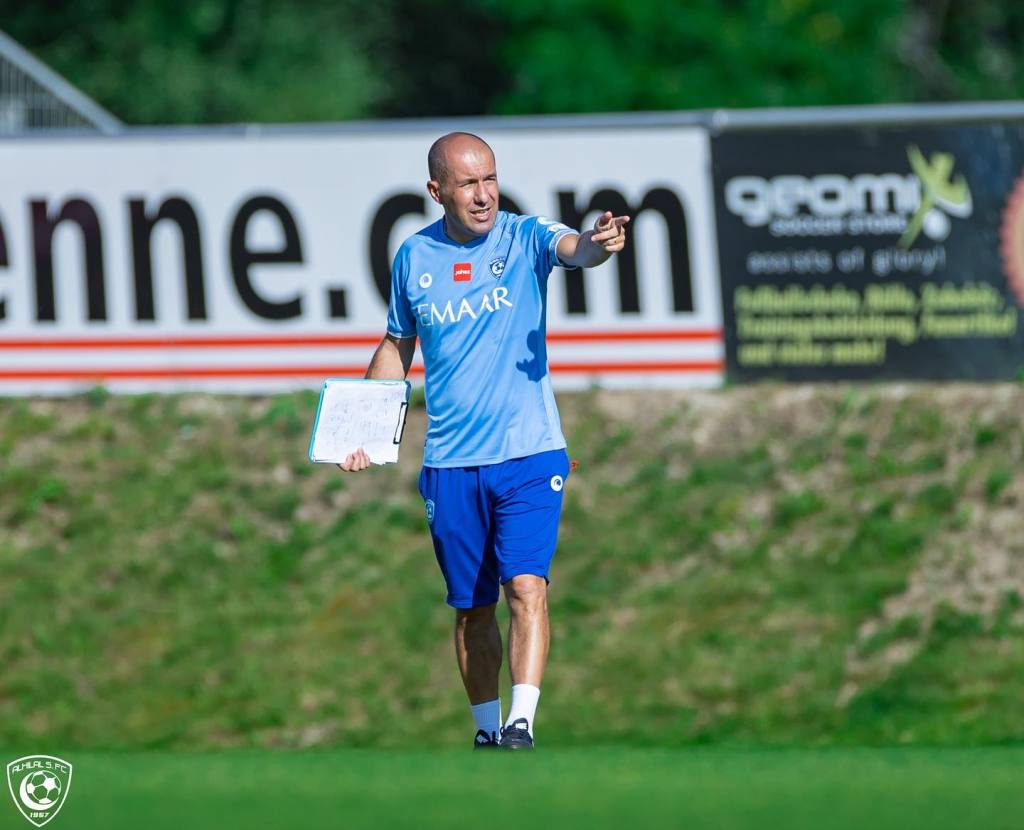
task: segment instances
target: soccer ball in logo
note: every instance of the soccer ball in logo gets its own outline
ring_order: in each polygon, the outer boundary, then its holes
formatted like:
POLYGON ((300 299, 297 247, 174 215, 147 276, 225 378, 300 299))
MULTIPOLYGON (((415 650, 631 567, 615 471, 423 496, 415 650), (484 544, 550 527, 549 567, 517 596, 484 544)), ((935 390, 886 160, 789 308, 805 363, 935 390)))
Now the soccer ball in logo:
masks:
POLYGON ((29 775, 25 787, 25 793, 35 802, 40 805, 49 806, 55 803, 60 798, 61 784, 58 778, 48 771, 37 771, 29 775))

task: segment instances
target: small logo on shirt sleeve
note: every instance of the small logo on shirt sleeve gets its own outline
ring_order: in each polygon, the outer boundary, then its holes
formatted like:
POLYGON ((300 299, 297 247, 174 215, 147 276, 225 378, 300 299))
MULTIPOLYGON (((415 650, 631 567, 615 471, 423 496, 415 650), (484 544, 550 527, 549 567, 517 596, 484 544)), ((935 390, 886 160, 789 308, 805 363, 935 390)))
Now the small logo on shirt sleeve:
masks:
POLYGON ((548 231, 554 233, 566 230, 570 230, 566 224, 541 216, 537 217, 537 223, 543 227, 547 228, 548 231))
POLYGON ((472 275, 472 268, 471 263, 466 262, 462 263, 456 263, 453 268, 453 280, 457 282, 464 282, 471 281, 472 275))

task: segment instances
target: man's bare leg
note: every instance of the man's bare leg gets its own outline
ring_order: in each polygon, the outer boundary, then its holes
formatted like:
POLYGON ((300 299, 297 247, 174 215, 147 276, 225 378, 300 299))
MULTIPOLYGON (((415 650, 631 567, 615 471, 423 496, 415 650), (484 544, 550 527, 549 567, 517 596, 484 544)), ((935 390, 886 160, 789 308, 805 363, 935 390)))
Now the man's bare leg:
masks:
POLYGON ((511 618, 509 632, 509 662, 512 685, 512 703, 506 726, 511 725, 522 716, 526 718, 531 735, 540 686, 547 661, 550 637, 547 601, 547 583, 543 577, 527 574, 514 577, 504 585, 511 618))
POLYGON ((495 615, 496 604, 470 609, 456 609, 455 626, 455 649, 462 678, 471 706, 498 698, 499 674, 502 661, 502 643, 495 615))
POLYGON ((502 643, 495 615, 495 604, 472 609, 456 609, 454 637, 457 660, 464 685, 478 728, 497 738, 501 725, 499 694, 499 675, 502 659, 502 643))

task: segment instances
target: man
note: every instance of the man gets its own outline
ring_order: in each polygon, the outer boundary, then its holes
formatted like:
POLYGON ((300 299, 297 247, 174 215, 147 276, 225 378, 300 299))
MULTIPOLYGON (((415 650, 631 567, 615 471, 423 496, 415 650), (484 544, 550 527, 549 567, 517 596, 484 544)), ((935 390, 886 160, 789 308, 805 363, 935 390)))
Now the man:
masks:
MULTIPOLYGON (((488 145, 476 135, 456 131, 437 140, 428 153, 428 194, 445 209, 443 218, 405 240, 394 261, 386 333, 367 368, 366 379, 405 379, 419 336, 424 361, 428 425, 420 485, 436 556, 448 588, 447 603, 455 608, 455 651, 477 729, 475 748, 532 749, 534 719, 549 648, 547 593, 549 566, 555 550, 563 486, 571 468, 548 373, 545 339, 547 280, 553 267, 595 267, 623 248, 628 217, 603 213, 592 229, 581 234, 553 221, 499 211, 495 156, 488 145), (498 690, 503 645, 494 615, 502 584, 510 609, 508 654, 512 686, 511 708, 503 728, 498 690)), ((349 472, 367 469, 370 459, 359 449, 338 466, 349 472)))

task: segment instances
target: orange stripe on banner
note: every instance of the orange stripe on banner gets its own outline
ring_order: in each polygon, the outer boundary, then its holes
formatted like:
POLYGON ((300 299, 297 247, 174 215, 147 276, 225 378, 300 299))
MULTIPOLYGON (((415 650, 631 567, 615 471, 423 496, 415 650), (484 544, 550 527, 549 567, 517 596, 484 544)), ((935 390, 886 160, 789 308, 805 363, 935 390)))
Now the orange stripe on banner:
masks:
POLYGON ((381 341, 381 336, 355 335, 324 335, 276 336, 242 336, 148 337, 92 338, 88 337, 47 339, 23 338, 0 339, 0 349, 126 349, 195 348, 233 348, 281 346, 375 346, 381 341))
MULTIPOLYGON (((266 378, 307 377, 311 378, 364 376, 366 366, 287 366, 283 367, 223 367, 139 368, 67 369, 28 369, 0 370, 0 380, 111 380, 180 379, 266 378)), ((422 374, 422 367, 412 367, 409 374, 422 374)))
MULTIPOLYGON (((141 380, 166 379, 280 378, 297 377, 322 378, 332 376, 362 376, 365 372, 365 366, 343 366, 232 367, 131 368, 79 369, 0 369, 0 380, 141 380)), ((568 363, 554 364, 550 367, 553 372, 578 373, 657 372, 721 372, 725 368, 721 360, 705 361, 660 362, 652 361, 607 364, 585 363, 568 363)), ((423 374, 422 366, 413 366, 409 373, 418 376, 423 374)))
MULTIPOLYGON (((248 336, 182 336, 30 338, 0 338, 0 349, 155 349, 289 347, 316 346, 376 346, 382 339, 378 335, 252 335, 248 336)), ((614 342, 691 341, 721 341, 723 336, 721 329, 665 330, 606 330, 549 332, 546 338, 551 342, 614 342)))

